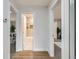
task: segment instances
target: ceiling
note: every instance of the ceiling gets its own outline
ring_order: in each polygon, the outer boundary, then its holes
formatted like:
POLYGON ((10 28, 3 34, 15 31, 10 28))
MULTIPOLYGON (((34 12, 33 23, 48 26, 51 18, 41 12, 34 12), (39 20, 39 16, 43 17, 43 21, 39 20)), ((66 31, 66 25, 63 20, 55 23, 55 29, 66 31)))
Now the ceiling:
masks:
POLYGON ((48 6, 51 0, 11 0, 13 4, 17 7, 21 7, 28 6, 48 6))

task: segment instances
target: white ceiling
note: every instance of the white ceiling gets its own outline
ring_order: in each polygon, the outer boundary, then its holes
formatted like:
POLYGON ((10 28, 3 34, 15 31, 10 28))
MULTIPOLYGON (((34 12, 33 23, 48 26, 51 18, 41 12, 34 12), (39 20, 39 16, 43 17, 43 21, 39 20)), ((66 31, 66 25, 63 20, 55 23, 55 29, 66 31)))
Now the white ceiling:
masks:
POLYGON ((12 3, 15 4, 16 7, 20 7, 29 6, 48 6, 51 0, 12 0, 12 3))

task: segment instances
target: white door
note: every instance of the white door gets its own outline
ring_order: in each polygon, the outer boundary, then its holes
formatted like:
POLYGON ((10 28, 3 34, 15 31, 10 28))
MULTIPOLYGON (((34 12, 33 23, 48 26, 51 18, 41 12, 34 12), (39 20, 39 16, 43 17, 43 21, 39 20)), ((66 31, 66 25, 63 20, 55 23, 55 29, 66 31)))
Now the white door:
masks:
POLYGON ((3 57, 4 55, 3 59, 10 59, 10 0, 3 0, 3 44, 4 42, 3 49, 4 47, 3 52, 3 57))

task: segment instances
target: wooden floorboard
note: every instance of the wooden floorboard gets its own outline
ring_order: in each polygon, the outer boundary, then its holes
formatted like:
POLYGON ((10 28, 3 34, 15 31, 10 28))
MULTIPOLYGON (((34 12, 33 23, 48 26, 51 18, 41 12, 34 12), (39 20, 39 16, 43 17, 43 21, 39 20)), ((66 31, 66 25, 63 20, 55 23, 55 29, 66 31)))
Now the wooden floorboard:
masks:
POLYGON ((33 51, 21 51, 14 53, 16 54, 12 53, 11 54, 11 58, 9 59, 61 59, 61 48, 59 47, 55 44, 54 46, 55 50, 54 48, 55 57, 51 58, 53 57, 50 57, 47 51, 35 51, 37 52, 33 51))
POLYGON ((43 52, 39 51, 40 52, 36 51, 38 52, 28 51, 21 51, 23 52, 18 52, 15 54, 14 55, 12 58, 13 59, 56 59, 54 58, 49 57, 48 52, 44 51, 43 52))

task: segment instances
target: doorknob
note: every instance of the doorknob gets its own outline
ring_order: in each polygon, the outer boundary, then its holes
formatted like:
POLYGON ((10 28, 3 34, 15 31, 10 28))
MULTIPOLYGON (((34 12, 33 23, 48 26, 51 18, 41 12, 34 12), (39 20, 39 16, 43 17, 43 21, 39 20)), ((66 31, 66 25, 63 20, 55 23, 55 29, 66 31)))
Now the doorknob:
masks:
POLYGON ((6 18, 2 20, 4 21, 2 22, 7 22, 7 18, 6 18))

